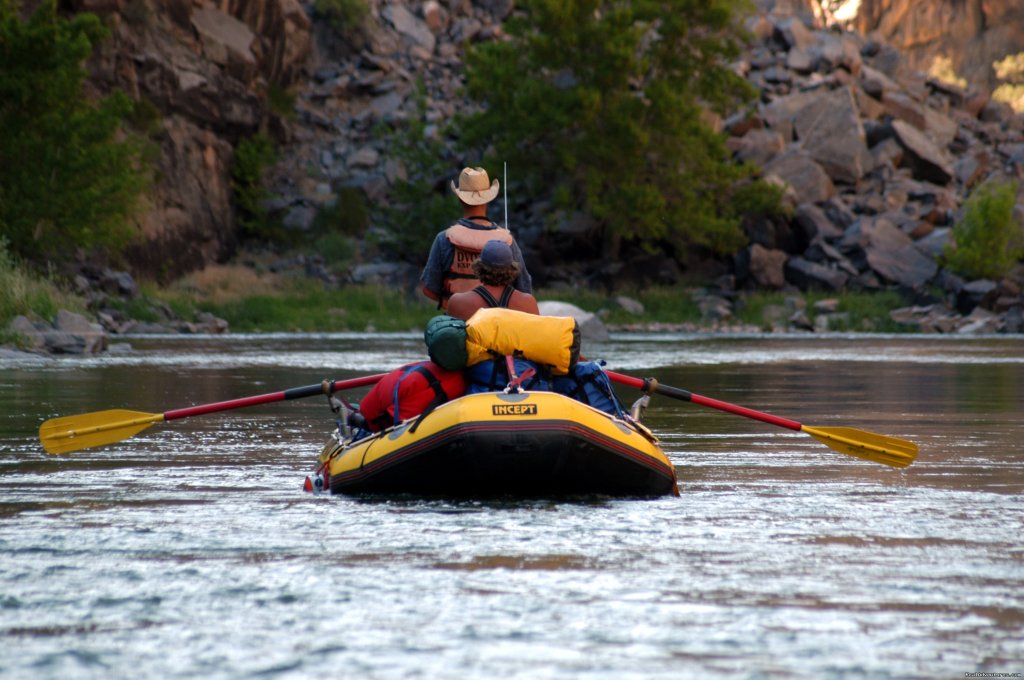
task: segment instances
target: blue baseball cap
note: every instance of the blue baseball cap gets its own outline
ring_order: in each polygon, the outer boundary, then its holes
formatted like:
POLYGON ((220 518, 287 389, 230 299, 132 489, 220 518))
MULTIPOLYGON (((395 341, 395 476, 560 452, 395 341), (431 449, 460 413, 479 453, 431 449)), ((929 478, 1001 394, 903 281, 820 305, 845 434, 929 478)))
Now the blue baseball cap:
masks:
POLYGON ((504 267, 510 265, 513 261, 513 254, 510 246, 503 241, 499 240, 490 240, 485 245, 481 252, 480 257, 481 263, 487 266, 494 267, 504 267))

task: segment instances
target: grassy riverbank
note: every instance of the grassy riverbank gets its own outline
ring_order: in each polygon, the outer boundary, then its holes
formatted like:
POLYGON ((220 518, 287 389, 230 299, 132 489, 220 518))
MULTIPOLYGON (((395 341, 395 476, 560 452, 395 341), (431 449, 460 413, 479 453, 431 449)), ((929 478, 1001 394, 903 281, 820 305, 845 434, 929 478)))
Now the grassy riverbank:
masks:
MULTIPOLYGON (((296 331, 300 332, 361 331, 371 330, 384 332, 422 329, 430 318, 438 313, 434 304, 414 292, 367 285, 331 289, 301 273, 275 272, 265 264, 219 264, 192 274, 164 289, 144 285, 144 294, 169 306, 180 318, 191 319, 199 312, 208 312, 229 322, 232 332, 296 331)), ((595 314, 613 328, 714 328, 703 318, 697 289, 676 286, 610 293, 565 289, 535 291, 539 300, 565 301, 595 314), (640 303, 644 310, 636 314, 617 302, 620 295, 640 303)), ((806 293, 754 292, 735 302, 735 318, 724 323, 764 330, 787 326, 789 319, 801 309, 812 325, 815 321, 815 304, 832 297, 822 292, 806 293)), ((889 317, 889 310, 904 305, 896 293, 844 293, 831 308, 830 330, 897 331, 901 329, 889 317)), ((124 310, 129 317, 156 321, 145 317, 138 300, 124 310)))
MULTIPOLYGON (((260 332, 405 331, 421 329, 438 312, 433 304, 412 292, 367 285, 332 289, 309 277, 276 273, 240 265, 220 265, 189 276, 165 288, 143 282, 140 297, 110 301, 127 318, 149 322, 167 321, 168 314, 183 320, 192 320, 203 311, 227 320, 232 332, 260 332)), ((537 299, 567 302, 594 313, 613 329, 632 330, 665 329, 710 330, 736 328, 767 330, 787 328, 791 319, 801 314, 812 327, 818 314, 829 314, 828 330, 893 332, 905 330, 890 319, 889 311, 904 304, 896 293, 846 293, 836 297, 816 292, 804 294, 775 292, 750 292, 734 302, 734 316, 713 324, 703 319, 698 289, 678 287, 659 287, 613 294, 565 289, 537 291, 537 299), (631 311, 618 302, 620 296, 639 302, 643 311, 631 311)), ((86 299, 57 284, 28 272, 4 253, 0 257, 0 343, 17 342, 6 328, 16 314, 49 321, 60 308, 88 314, 86 299)))
POLYGON ((0 344, 17 344, 19 339, 8 327, 11 321, 17 316, 21 315, 51 320, 61 308, 77 312, 86 312, 86 300, 50 280, 35 274, 20 265, 14 257, 9 254, 4 243, 0 240, 0 344))
MULTIPOLYGON (((835 300, 824 307, 830 311, 828 330, 896 332, 903 329, 890 319, 889 311, 904 304, 895 293, 848 293, 835 297, 820 293, 799 294, 774 292, 753 292, 736 303, 736 316, 717 325, 703 321, 698 297, 693 289, 659 287, 610 295, 594 292, 562 290, 538 290, 539 301, 554 300, 570 303, 597 315, 608 325, 616 329, 703 328, 709 329, 733 326, 770 330, 787 326, 790 319, 801 311, 812 326, 821 312, 815 311, 816 304, 824 300, 835 300), (627 310, 616 300, 620 295, 639 302, 644 308, 640 313, 627 310)), ((226 320, 234 332, 301 331, 396 331, 419 330, 438 312, 433 304, 412 294, 373 286, 352 286, 330 291, 314 282, 306 281, 281 290, 231 298, 222 294, 216 299, 191 298, 173 290, 157 292, 167 303, 187 315, 190 308, 211 313, 226 320)))

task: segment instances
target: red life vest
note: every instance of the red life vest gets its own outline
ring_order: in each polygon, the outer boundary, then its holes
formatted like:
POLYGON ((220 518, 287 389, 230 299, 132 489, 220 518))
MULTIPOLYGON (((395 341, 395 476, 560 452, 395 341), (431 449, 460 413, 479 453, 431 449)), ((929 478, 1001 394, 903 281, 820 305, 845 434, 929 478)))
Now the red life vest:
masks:
POLYGON ((446 370, 430 361, 422 361, 402 366, 390 372, 376 384, 360 402, 360 411, 365 418, 370 431, 379 431, 403 420, 417 416, 426 410, 464 394, 467 389, 463 372, 446 370), (396 401, 398 405, 397 416, 395 408, 396 401))
POLYGON ((481 283, 472 270, 472 263, 480 254, 485 244, 491 240, 500 240, 511 246, 514 239, 508 230, 498 227, 491 228, 475 224, 471 221, 462 219, 446 230, 446 236, 454 249, 452 262, 449 270, 444 273, 442 299, 446 302, 453 294, 471 290, 481 283))

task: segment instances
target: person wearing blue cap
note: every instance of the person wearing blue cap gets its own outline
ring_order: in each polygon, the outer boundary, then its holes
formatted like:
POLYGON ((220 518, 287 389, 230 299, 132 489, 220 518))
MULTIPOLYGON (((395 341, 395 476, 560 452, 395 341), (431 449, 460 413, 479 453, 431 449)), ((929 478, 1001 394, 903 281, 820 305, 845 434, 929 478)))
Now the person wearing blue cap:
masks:
POLYGON ((487 217, 487 206, 498 194, 499 184, 496 179, 491 181, 483 168, 466 167, 461 171, 457 186, 453 180, 450 187, 459 200, 463 210, 463 217, 454 224, 437 234, 431 248, 428 260, 420 278, 420 291, 428 298, 437 302, 439 310, 447 309, 449 298, 454 294, 469 291, 481 283, 471 267, 489 241, 498 240, 509 248, 518 267, 518 272, 512 284, 516 290, 532 294, 532 281, 521 252, 510 232, 487 217))
POLYGON ((447 315, 467 321, 478 309, 491 307, 502 307, 539 315, 538 303, 533 295, 516 290, 513 285, 519 275, 519 266, 509 245, 500 240, 490 240, 484 246, 479 256, 472 264, 473 271, 481 284, 469 291, 453 294, 448 302, 447 315))

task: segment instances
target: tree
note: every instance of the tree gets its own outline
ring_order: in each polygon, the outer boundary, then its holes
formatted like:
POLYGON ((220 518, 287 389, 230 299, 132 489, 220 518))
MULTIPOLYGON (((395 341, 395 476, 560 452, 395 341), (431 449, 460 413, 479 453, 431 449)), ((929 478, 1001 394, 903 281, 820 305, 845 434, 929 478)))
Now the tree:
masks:
POLYGON ((557 207, 588 212, 602 223, 610 235, 631 238, 651 249, 665 241, 702 246, 724 254, 742 245, 739 207, 753 205, 749 196, 778 197, 759 183, 744 182, 754 170, 731 162, 722 137, 705 123, 704 107, 721 113, 753 96, 753 88, 728 67, 728 60, 739 54, 740 39, 732 0, 526 0, 522 13, 506 22, 509 39, 476 46, 467 55, 467 92, 482 107, 457 121, 464 145, 484 148, 491 144, 497 156, 528 172, 531 196, 551 195, 557 207))
POLYGON ((86 74, 83 64, 95 44, 107 34, 96 15, 85 13, 66 19, 58 16, 54 0, 43 2, 27 20, 21 20, 19 0, 0 0, 0 233, 8 239, 12 251, 32 261, 68 253, 77 248, 120 251, 134 232, 129 218, 148 179, 140 164, 142 143, 121 129, 121 120, 132 111, 132 103, 122 92, 90 101, 83 94, 82 87, 86 74))

